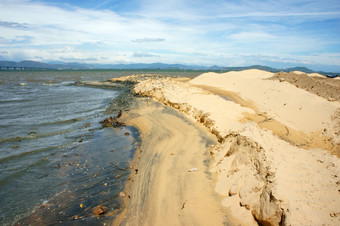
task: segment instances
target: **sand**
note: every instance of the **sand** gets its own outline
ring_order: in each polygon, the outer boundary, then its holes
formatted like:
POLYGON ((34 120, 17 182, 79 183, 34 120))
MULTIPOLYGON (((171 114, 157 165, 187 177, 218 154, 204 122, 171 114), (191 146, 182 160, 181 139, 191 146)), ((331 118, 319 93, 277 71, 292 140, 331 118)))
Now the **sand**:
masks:
POLYGON ((329 78, 324 76, 322 77, 308 76, 310 75, 305 74, 287 73, 281 72, 270 78, 273 80, 278 80, 287 82, 294 85, 299 88, 303 89, 314 94, 324 98, 330 101, 340 101, 340 81, 333 78, 329 78))
POLYGON ((131 111, 123 114, 122 120, 137 127, 142 133, 142 145, 137 167, 138 172, 133 179, 133 185, 131 191, 126 195, 130 198, 124 220, 120 225, 220 225, 229 224, 232 220, 227 214, 227 210, 219 204, 221 197, 214 190, 214 176, 210 171, 209 154, 207 145, 216 143, 215 138, 204 128, 196 125, 170 108, 148 99, 140 99, 131 111))
POLYGON ((289 73, 293 73, 299 75, 306 75, 312 77, 316 77, 325 78, 325 76, 318 73, 307 73, 300 71, 293 71, 289 73))
MULTIPOLYGON (((210 167, 211 176, 201 185, 210 184, 220 196, 220 200, 209 192, 200 193, 191 185, 198 182, 188 174, 178 177, 178 162, 196 159, 197 145, 201 142, 195 139, 199 136, 186 128, 171 130, 180 125, 176 120, 162 118, 166 111, 153 116, 154 107, 146 106, 133 113, 131 123, 137 126, 142 131, 144 143, 139 166, 147 168, 143 171, 152 173, 136 175, 131 198, 126 217, 127 224, 141 223, 151 225, 158 225, 165 222, 160 219, 171 219, 172 225, 208 224, 203 220, 195 221, 202 213, 213 208, 219 208, 208 212, 204 218, 217 220, 208 225, 221 225, 226 215, 232 224, 237 222, 243 225, 255 225, 259 224, 270 225, 340 225, 340 165, 339 154, 340 102, 335 100, 330 101, 324 96, 319 96, 291 83, 273 77, 273 73, 257 70, 249 70, 239 72, 230 72, 222 74, 206 73, 188 82, 167 78, 149 78, 137 80, 134 90, 138 94, 152 98, 181 112, 195 122, 202 124, 215 136, 219 143, 211 146, 209 152, 210 156, 205 155, 201 156, 199 162, 210 161, 205 171, 210 167), (156 124, 165 131, 159 133, 163 138, 170 134, 176 137, 177 142, 183 143, 188 151, 186 155, 170 164, 167 154, 161 155, 157 152, 160 148, 168 154, 176 149, 172 141, 161 139, 157 133, 152 133, 153 129, 151 122, 156 124), (184 217, 178 209, 187 199, 182 197, 182 193, 187 194, 195 193, 209 207, 201 210, 198 203, 192 205, 197 205, 188 216, 184 217), (168 188, 176 192, 179 188, 173 188, 163 177, 182 183, 181 192, 167 196, 168 188), (157 168, 166 173, 162 175, 162 180, 155 179, 157 168), (185 145, 187 139, 191 140, 190 144, 185 145), (210 195, 201 198, 202 193, 210 195), (162 212, 164 205, 168 211, 162 212), (182 136, 189 137, 178 141, 182 136), (158 160, 151 156, 159 156, 158 160), (169 145, 171 151, 166 150, 169 145)), ((180 167, 187 168, 196 167, 196 163, 188 167, 187 163, 180 167)))
MULTIPOLYGON (((340 107, 340 103, 334 98, 329 102, 330 96, 319 96, 293 84, 280 80, 272 79, 273 73, 256 70, 248 70, 241 72, 231 72, 223 74, 209 73, 204 74, 191 81, 192 84, 202 86, 217 94, 221 94, 221 91, 227 91, 230 96, 238 103, 254 110, 256 114, 244 114, 246 122, 248 120, 257 122, 260 127, 272 130, 274 134, 278 135, 285 140, 296 146, 300 146, 304 148, 321 148, 326 149, 340 157, 340 139, 339 115, 337 111, 340 107), (339 118, 334 121, 333 118, 339 118)), ((323 88, 324 93, 328 93, 330 88, 327 86, 323 88)), ((334 89, 334 96, 337 96, 337 89, 334 89)))
POLYGON ((208 73, 200 76, 191 81, 191 84, 210 86, 238 93, 240 97, 248 102, 253 103, 258 109, 271 115, 277 120, 290 127, 305 132, 311 132, 317 130, 322 130, 329 125, 331 117, 340 106, 339 102, 331 103, 323 98, 312 94, 302 89, 298 89, 287 82, 279 82, 265 79, 272 77, 273 73, 256 70, 248 70, 244 72, 231 72, 223 74, 208 73))

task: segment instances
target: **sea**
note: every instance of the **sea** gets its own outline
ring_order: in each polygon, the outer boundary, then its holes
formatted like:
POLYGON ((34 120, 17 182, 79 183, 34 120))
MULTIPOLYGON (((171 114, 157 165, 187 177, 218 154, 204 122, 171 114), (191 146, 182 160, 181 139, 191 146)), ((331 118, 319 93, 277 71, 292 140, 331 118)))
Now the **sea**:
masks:
POLYGON ((125 188, 126 182, 130 176, 130 163, 141 142, 138 129, 128 126, 103 128, 99 122, 110 116, 114 116, 120 109, 112 103, 123 95, 126 90, 122 89, 117 90, 113 88, 87 87, 78 85, 80 81, 105 81, 112 78, 135 74, 160 74, 174 76, 194 77, 202 73, 198 71, 164 71, 154 70, 150 71, 106 70, 47 70, 43 71, 0 71, 0 225, 84 225, 100 225, 113 220, 125 207, 120 194, 125 188), (105 213, 99 216, 94 214, 93 210, 98 206, 105 207, 105 213))

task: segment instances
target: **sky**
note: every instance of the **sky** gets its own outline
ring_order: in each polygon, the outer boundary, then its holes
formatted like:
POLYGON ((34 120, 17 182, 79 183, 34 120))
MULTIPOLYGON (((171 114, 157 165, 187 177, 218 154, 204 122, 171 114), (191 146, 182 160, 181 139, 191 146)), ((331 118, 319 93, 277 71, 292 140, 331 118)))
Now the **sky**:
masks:
POLYGON ((177 63, 189 65, 217 66, 239 66, 262 65, 280 68, 303 66, 316 70, 333 71, 340 71, 340 0, 165 0, 102 0, 0 0, 0 60, 9 60, 13 61, 30 60, 45 62, 68 62, 109 64, 150 63, 158 62, 165 63, 177 63))

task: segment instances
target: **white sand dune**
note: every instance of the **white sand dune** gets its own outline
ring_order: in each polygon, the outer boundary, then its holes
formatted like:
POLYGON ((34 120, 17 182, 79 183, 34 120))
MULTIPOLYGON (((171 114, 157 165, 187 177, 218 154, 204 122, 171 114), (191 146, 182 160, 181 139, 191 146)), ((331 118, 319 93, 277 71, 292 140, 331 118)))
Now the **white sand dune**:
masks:
MULTIPOLYGON (((267 80, 273 73, 257 70, 248 70, 239 72, 230 72, 222 74, 206 73, 188 82, 180 82, 173 79, 149 79, 139 82, 135 87, 135 92, 155 99, 182 112, 194 121, 202 123, 221 143, 211 147, 210 154, 213 161, 210 171, 217 174, 215 191, 222 195, 221 204, 229 209, 228 213, 232 219, 237 219, 243 225, 256 225, 257 223, 273 225, 340 225, 340 159, 335 155, 330 154, 331 149, 337 148, 332 130, 336 123, 334 115, 340 106, 339 102, 335 101, 331 102, 285 82, 267 80), (229 96, 234 102, 227 99, 225 95, 229 96)), ((165 199, 173 197, 162 196, 158 199, 165 199)), ((188 154, 183 161, 187 158, 194 158, 188 154)), ((158 186, 171 193, 163 186, 158 186)), ((192 182, 188 182, 188 190, 192 182)), ((191 135, 184 132, 183 136, 191 135)), ((183 225, 191 222, 182 222, 183 225)))
POLYGON ((261 112, 266 112, 277 120, 290 127, 305 132, 311 132, 324 129, 330 125, 331 117, 340 106, 338 102, 331 103, 323 98, 319 97, 304 90, 295 87, 288 83, 269 80, 265 80, 273 75, 272 73, 259 70, 249 70, 238 72, 230 72, 222 74, 208 73, 202 75, 190 81, 191 84, 198 85, 203 85, 218 88, 236 93, 243 99, 248 102, 253 103, 261 112))

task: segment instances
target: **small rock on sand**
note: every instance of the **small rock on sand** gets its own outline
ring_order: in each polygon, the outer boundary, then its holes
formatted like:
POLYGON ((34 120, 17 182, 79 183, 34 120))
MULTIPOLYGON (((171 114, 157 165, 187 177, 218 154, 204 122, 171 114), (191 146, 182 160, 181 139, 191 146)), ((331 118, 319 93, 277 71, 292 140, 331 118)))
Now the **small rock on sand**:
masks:
POLYGON ((96 216, 103 215, 106 211, 106 207, 101 205, 98 205, 98 206, 94 208, 93 212, 96 216))

